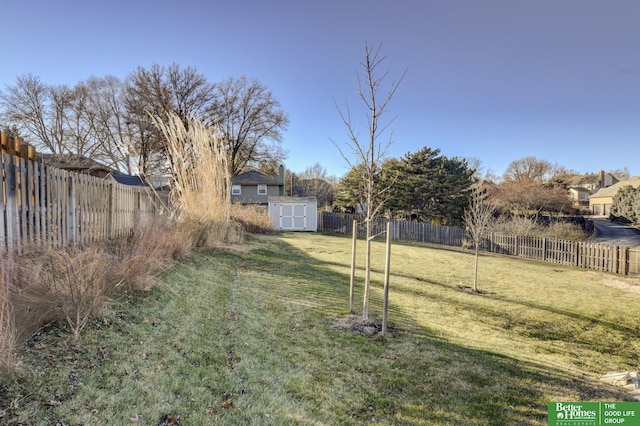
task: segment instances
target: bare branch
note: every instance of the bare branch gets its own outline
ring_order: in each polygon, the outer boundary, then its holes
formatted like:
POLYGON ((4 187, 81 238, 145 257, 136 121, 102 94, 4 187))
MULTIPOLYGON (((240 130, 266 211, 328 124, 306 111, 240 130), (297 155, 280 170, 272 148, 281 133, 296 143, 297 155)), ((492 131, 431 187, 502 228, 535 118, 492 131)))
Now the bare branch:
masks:
POLYGON ((372 223, 380 213, 386 201, 385 195, 394 183, 380 189, 376 179, 381 169, 381 165, 393 141, 391 136, 385 142, 381 140, 382 135, 394 121, 395 117, 386 123, 380 122, 387 106, 395 93, 406 72, 402 76, 398 82, 393 82, 387 91, 381 103, 379 93, 382 89, 383 84, 389 73, 387 71, 380 74, 377 70, 386 57, 380 57, 381 45, 374 50, 365 42, 365 55, 364 62, 359 63, 362 67, 362 74, 356 71, 357 93, 367 112, 367 123, 368 133, 365 140, 361 139, 357 131, 348 105, 344 110, 334 101, 340 117, 346 127, 349 140, 349 146, 357 158, 355 167, 343 150, 335 141, 331 140, 347 163, 361 176, 364 184, 363 195, 366 211, 366 265, 365 290, 363 308, 363 318, 368 319, 368 304, 370 284, 370 242, 372 238, 372 223))

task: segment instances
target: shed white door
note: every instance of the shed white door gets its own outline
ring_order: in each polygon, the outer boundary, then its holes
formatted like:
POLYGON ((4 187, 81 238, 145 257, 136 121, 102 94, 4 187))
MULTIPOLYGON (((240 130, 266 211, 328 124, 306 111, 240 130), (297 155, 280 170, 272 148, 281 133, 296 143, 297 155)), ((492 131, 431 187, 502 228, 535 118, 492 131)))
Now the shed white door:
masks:
POLYGON ((279 228, 285 230, 307 230, 307 204, 302 204, 284 203, 280 204, 279 215, 279 228))

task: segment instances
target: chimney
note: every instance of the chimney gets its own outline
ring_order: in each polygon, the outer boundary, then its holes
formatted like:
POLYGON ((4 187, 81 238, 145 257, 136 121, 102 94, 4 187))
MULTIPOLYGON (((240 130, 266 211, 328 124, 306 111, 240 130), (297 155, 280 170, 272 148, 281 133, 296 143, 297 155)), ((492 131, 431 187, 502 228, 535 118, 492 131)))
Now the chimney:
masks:
POLYGON ((599 188, 604 188, 605 186, 605 174, 604 170, 600 170, 599 175, 599 183, 598 181, 599 188))
POLYGON ((285 173, 284 166, 280 164, 278 172, 278 178, 280 183, 279 188, 279 196, 284 196, 286 195, 285 186, 285 173))

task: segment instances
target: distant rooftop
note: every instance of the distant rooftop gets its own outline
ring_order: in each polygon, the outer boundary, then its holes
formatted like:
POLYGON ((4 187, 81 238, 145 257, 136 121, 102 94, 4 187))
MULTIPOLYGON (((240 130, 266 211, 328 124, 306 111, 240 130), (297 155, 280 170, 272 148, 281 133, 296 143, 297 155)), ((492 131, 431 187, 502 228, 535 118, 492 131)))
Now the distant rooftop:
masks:
POLYGON ((96 161, 90 158, 73 154, 37 154, 43 160, 44 164, 64 170, 83 171, 100 171, 113 172, 115 170, 96 161))
POLYGON ((627 186, 631 186, 635 188, 640 188, 640 176, 635 176, 627 180, 618 182, 611 186, 604 188, 599 189, 598 191, 591 196, 591 198, 604 197, 612 197, 616 195, 619 190, 627 186))
POLYGON ((232 177, 232 184, 249 185, 263 184, 270 185, 282 185, 283 183, 276 178, 274 178, 256 170, 251 170, 232 177))
POLYGON ((107 179, 112 179, 121 184, 132 186, 149 186, 147 182, 139 176, 128 175, 124 174, 114 173, 113 172, 104 177, 107 179))

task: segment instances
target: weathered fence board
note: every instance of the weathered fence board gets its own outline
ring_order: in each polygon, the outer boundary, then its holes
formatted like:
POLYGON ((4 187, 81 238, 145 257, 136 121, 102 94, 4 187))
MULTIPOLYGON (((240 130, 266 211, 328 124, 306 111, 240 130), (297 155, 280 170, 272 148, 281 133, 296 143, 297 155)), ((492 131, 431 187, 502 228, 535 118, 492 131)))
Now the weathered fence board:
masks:
MULTIPOLYGON (((528 237, 491 233, 481 242, 480 249, 487 252, 536 260, 625 275, 640 274, 640 247, 615 246, 601 243, 568 241, 537 237, 528 237)), ((392 238, 396 239, 459 247, 470 244, 465 230, 446 226, 437 226, 426 223, 392 220, 392 238)), ((318 219, 318 231, 346 234, 351 234, 353 219, 362 221, 363 217, 354 215, 320 212, 318 219)), ((364 236, 364 230, 359 229, 358 236, 364 236)), ((381 228, 382 219, 375 229, 381 228)))
POLYGON ((627 254, 626 264, 628 269, 627 270, 627 274, 640 274, 640 247, 634 247, 628 249, 627 254))
POLYGON ((35 160, 35 154, 31 148, 23 144, 16 138, 7 138, 6 134, 1 133, 2 153, 0 160, 1 183, 0 222, 0 250, 20 250, 27 245, 59 247, 69 244, 82 244, 104 239, 128 235, 138 223, 155 219, 167 207, 168 199, 166 194, 158 194, 146 187, 129 186, 95 177, 44 166, 42 162, 35 160))

